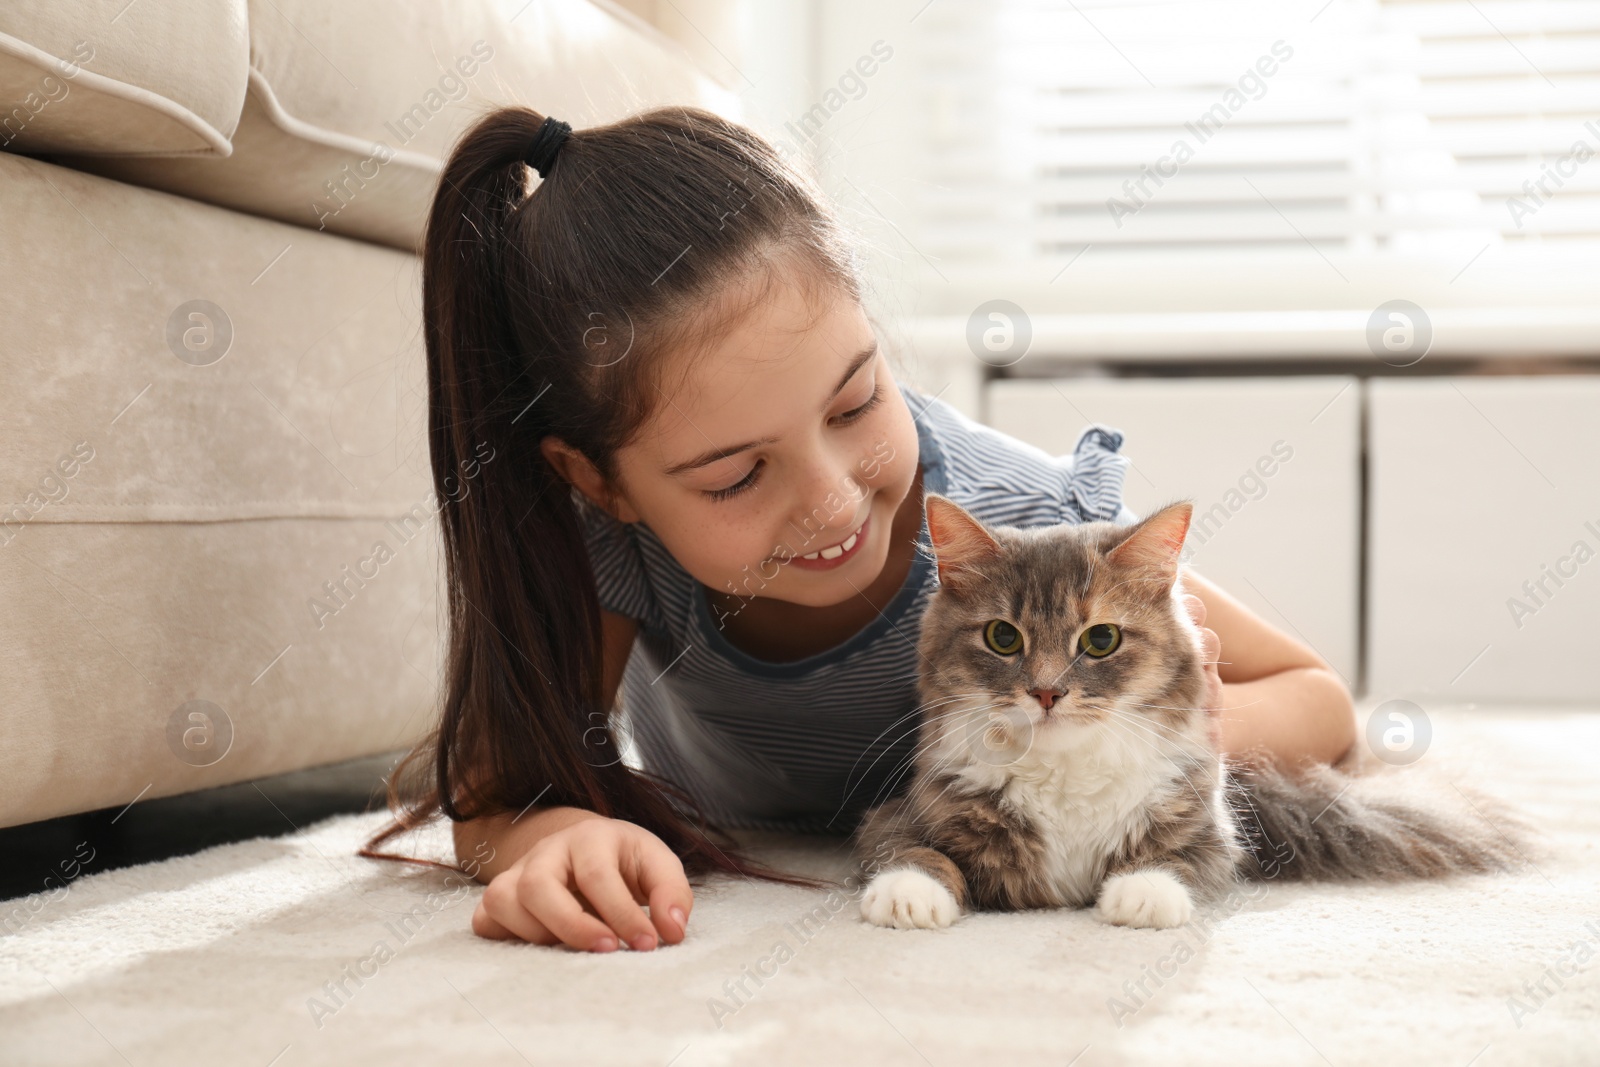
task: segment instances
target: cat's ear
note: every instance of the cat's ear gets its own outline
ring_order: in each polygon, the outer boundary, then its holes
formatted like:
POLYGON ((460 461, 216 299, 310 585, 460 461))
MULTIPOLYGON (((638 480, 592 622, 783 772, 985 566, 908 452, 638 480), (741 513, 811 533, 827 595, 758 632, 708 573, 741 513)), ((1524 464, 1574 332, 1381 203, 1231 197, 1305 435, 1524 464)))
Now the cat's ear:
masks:
POLYGON ((924 504, 929 532, 936 558, 940 584, 960 586, 967 580, 981 580, 980 565, 1000 554, 1001 546, 982 524, 965 510, 947 498, 934 493, 925 493, 924 504))
POLYGON ((1169 585, 1176 580, 1179 558, 1192 517, 1193 505, 1186 500, 1165 507, 1135 524, 1127 538, 1107 553, 1107 560, 1115 564, 1154 571, 1160 574, 1169 585))

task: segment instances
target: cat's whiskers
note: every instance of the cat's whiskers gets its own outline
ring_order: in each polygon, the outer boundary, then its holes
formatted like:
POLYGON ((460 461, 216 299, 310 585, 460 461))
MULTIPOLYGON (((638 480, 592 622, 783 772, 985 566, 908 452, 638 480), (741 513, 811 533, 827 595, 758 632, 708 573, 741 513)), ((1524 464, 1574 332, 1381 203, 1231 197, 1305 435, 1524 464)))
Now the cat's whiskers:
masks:
MULTIPOLYGON (((896 832, 904 830, 909 825, 921 822, 921 817, 956 784, 957 776, 949 776, 945 785, 936 796, 931 798, 919 808, 912 806, 910 794, 907 798, 907 804, 895 819, 888 824, 896 832)), ((948 761, 953 758, 953 754, 937 761, 923 773, 919 774, 919 780, 934 780, 948 761)))
MULTIPOLYGON (((1171 730, 1175 735, 1182 736, 1181 732, 1151 720, 1141 720, 1117 709, 1119 717, 1118 724, 1125 728, 1130 725, 1148 728, 1171 730)), ((1203 805, 1208 803, 1192 780, 1166 753, 1162 753, 1172 770, 1183 777, 1203 805)), ((1224 842, 1192 842, 1190 847, 1199 846, 1226 852, 1230 847, 1224 842)), ((1229 793, 1231 788, 1231 780, 1227 775, 1225 767, 1220 767, 1219 773, 1225 795, 1229 793)), ((1254 812, 1254 806, 1246 793, 1246 802, 1250 804, 1254 812)), ((1133 702, 1133 706, 1147 706, 1133 702)))
MULTIPOLYGON (((987 714, 994 709, 1007 706, 1009 701, 994 701, 971 708, 960 709, 954 712, 942 712, 940 719, 953 719, 959 716, 965 718, 974 718, 981 714, 993 718, 987 714)), ((944 743, 950 738, 951 728, 948 724, 944 729, 938 732, 927 741, 920 745, 915 755, 919 756, 935 747, 944 743)), ((962 749, 958 746, 948 759, 952 759, 959 755, 962 749)), ((961 729, 961 724, 957 723, 954 728, 961 729)))
MULTIPOLYGON (((941 800, 958 781, 958 776, 953 775, 946 778, 945 784, 936 796, 928 799, 926 803, 919 807, 911 803, 909 796, 907 805, 893 824, 896 830, 904 829, 907 825, 919 823, 937 801, 941 800)), ((936 779, 947 760, 939 760, 929 771, 926 777, 930 781, 936 779)))
MULTIPOLYGON (((939 744, 944 740, 943 736, 931 736, 928 740, 920 742, 917 746, 896 769, 900 766, 908 766, 915 767, 921 756, 939 744)), ((984 713, 995 707, 1002 705, 998 702, 978 706, 974 708, 961 709, 954 713, 945 713, 946 717, 950 714, 973 715, 984 713)), ((890 775, 890 780, 881 785, 869 807, 882 803, 884 791, 894 784, 892 780, 896 775, 890 775)), ((896 743, 902 737, 908 736, 915 731, 920 730, 923 724, 920 720, 916 725, 895 738, 896 743)), ((938 767, 940 763, 936 762, 934 768, 938 767)), ((931 774, 931 770, 921 773, 931 774)), ((844 798, 848 801, 848 795, 844 798)), ((953 753, 951 759, 956 754, 953 753)))
MULTIPOLYGON (((959 775, 950 775, 945 779, 945 784, 935 796, 931 797, 920 807, 915 807, 909 803, 901 814, 891 825, 897 830, 903 830, 907 824, 921 821, 922 817, 956 785, 961 779, 959 775)), ((924 776, 925 780, 934 780, 960 753, 953 752, 948 756, 942 757, 931 766, 924 776)))
POLYGON ((897 718, 887 726, 873 739, 874 743, 881 739, 887 733, 908 720, 915 718, 920 720, 924 713, 939 707, 975 697, 987 697, 991 695, 985 692, 975 691, 969 693, 947 694, 926 701, 897 718))
MULTIPOLYGON (((906 824, 919 820, 936 802, 940 800, 961 780, 959 775, 949 775, 940 792, 918 807, 908 806, 891 825, 896 829, 903 829, 906 824)), ((946 768, 964 755, 964 750, 958 747, 920 771, 918 777, 922 780, 936 780, 946 768)), ((1009 701, 998 701, 975 708, 962 710, 952 714, 973 714, 1008 705, 1009 701)), ((918 756, 943 739, 938 737, 919 747, 918 756)))
MULTIPOLYGON (((936 707, 987 694, 976 691, 970 693, 948 694, 928 700, 897 718, 876 735, 856 758, 847 777, 847 782, 854 775, 862 757, 882 740, 885 735, 908 720, 917 719, 917 724, 894 738, 891 742, 882 746, 857 783, 866 778, 876 764, 902 738, 919 729, 924 712, 936 707)), ((856 786, 851 785, 833 817, 843 811, 856 786)))
MULTIPOLYGON (((1171 706, 1128 701, 1127 706, 1154 708, 1158 709, 1188 712, 1197 712, 1207 710, 1198 707, 1190 706, 1171 706)), ((1230 711, 1253 706, 1261 701, 1259 699, 1242 705, 1226 706, 1219 706, 1215 711, 1230 711)))
MULTIPOLYGON (((1136 707, 1155 708, 1163 708, 1167 710, 1186 710, 1195 711, 1199 709, 1167 708, 1163 706, 1124 700, 1119 702, 1117 707, 1105 709, 1109 712, 1131 715, 1127 709, 1136 707)), ((1142 718, 1139 722, 1150 727, 1167 731, 1174 737, 1188 736, 1180 729, 1158 721, 1152 718, 1142 718)))
MULTIPOLYGON (((1165 706, 1148 704, 1132 701, 1121 701, 1118 706, 1113 706, 1102 709, 1112 716, 1152 732, 1157 730, 1164 731, 1166 736, 1162 734, 1153 734, 1165 740, 1176 740, 1187 739, 1190 735, 1183 730, 1151 718, 1136 715, 1128 711, 1128 707, 1146 707, 1161 708, 1165 706)), ((1200 709, 1187 709, 1175 708, 1170 710, 1184 710, 1197 711, 1200 709)))
POLYGON ((1167 764, 1174 773, 1183 778, 1202 805, 1206 804, 1205 798, 1188 774, 1173 760, 1169 750, 1158 745, 1148 737, 1132 732, 1128 727, 1137 727, 1145 730, 1158 740, 1168 740, 1148 728, 1151 724, 1141 721, 1125 712, 1115 709, 1107 709, 1110 713, 1107 722, 1124 730, 1130 739, 1139 741, 1151 747, 1167 764))
MULTIPOLYGON (((939 710, 935 714, 920 718, 916 724, 896 737, 896 741, 921 729, 924 724, 934 721, 983 714, 1007 702, 1001 701, 991 701, 973 707, 939 710)), ((918 748, 911 755, 911 760, 942 740, 941 736, 930 736, 928 741, 920 743, 918 748)))

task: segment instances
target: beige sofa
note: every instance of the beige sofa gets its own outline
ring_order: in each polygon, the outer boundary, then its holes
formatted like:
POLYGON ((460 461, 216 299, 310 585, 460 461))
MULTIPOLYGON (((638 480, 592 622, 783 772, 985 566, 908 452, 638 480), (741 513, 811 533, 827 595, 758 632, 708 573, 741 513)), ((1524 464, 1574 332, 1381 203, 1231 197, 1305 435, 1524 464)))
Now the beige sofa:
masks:
POLYGON ((736 116, 738 100, 718 64, 733 63, 723 2, 624 7, 584 0, 454 0, 426 5, 350 0, 139 0, 126 6, 77 0, 10 0, 0 11, 0 283, 6 304, 0 359, 4 435, 0 470, 0 827, 398 749, 424 733, 432 720, 441 658, 436 503, 428 464, 417 245, 436 174, 452 140, 486 106, 520 102, 584 127, 657 103, 693 103, 736 116))

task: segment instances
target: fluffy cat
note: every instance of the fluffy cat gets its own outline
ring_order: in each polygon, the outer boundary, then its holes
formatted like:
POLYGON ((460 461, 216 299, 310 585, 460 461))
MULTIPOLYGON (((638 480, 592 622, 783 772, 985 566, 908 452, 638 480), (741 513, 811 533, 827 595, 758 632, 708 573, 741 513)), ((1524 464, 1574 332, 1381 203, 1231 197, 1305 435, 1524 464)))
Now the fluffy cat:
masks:
POLYGON ((945 927, 969 911, 1094 905, 1098 919, 1125 926, 1171 928, 1188 922, 1197 903, 1219 896, 1239 880, 1425 877, 1511 868, 1522 862, 1528 826, 1487 797, 1452 805, 1445 789, 1407 772, 1354 776, 1318 763, 1290 774, 1268 760, 1224 757, 1215 750, 1203 704, 1206 688, 1198 629, 1184 607, 1178 565, 1193 506, 1180 500, 1129 526, 1100 522, 1033 529, 986 527, 951 500, 928 493, 925 508, 940 582, 924 616, 920 641, 920 735, 908 786, 900 795, 867 811, 855 832, 852 855, 869 878, 860 912, 872 924, 900 927, 945 927))

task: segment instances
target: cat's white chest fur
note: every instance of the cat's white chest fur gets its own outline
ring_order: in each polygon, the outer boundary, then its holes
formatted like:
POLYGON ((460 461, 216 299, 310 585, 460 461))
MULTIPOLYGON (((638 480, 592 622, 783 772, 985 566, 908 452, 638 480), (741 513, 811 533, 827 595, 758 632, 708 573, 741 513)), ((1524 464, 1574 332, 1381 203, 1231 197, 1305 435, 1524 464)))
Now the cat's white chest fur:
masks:
POLYGON ((1058 906, 1083 906, 1094 902, 1104 876, 1107 857, 1119 844, 1144 831, 1153 793, 1173 788, 1174 763, 1154 745, 1128 736, 1116 728, 1070 727, 1053 738, 1035 738, 1036 744, 1014 762, 1003 766, 980 764, 969 767, 962 776, 988 789, 999 788, 1013 807, 1032 822, 1044 838, 1046 879, 1059 895, 1058 906))

